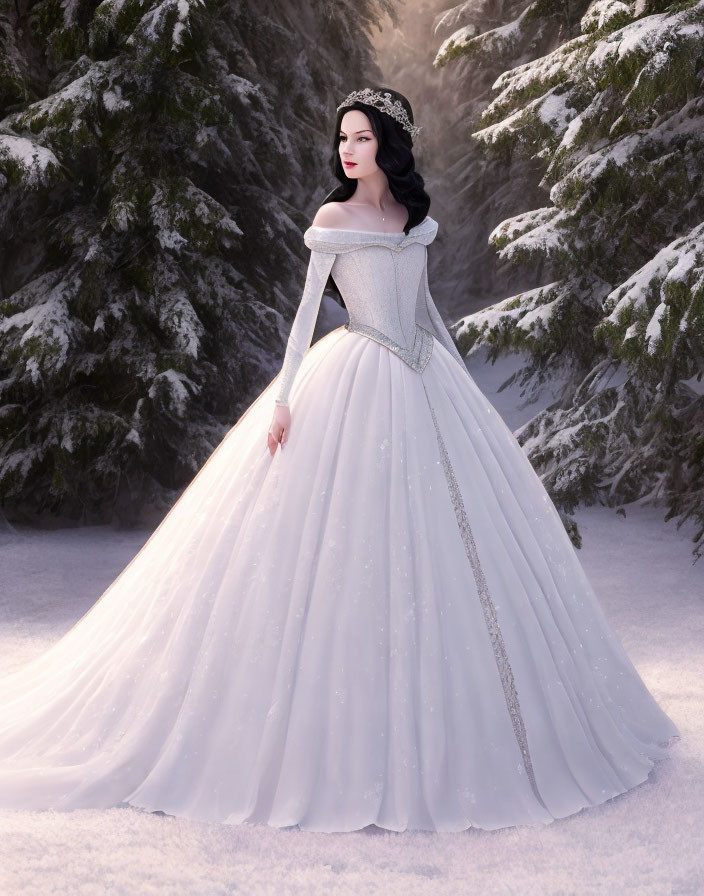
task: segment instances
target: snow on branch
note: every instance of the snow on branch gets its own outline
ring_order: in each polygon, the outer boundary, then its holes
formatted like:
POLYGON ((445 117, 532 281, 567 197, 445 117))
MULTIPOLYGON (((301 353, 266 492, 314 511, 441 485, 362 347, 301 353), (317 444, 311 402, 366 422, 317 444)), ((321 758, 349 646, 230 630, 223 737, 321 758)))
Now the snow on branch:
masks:
POLYGON ((49 149, 26 137, 13 136, 8 134, 0 134, 0 170, 10 182, 14 180, 23 182, 26 187, 33 188, 42 185, 48 185, 61 170, 60 164, 54 153, 49 149))
POLYGON ((496 247, 502 260, 529 259, 537 255, 548 257, 552 257, 565 249, 565 236, 560 227, 567 217, 565 212, 553 206, 524 212, 506 219, 496 226, 489 236, 489 242, 496 247))
POLYGON ((687 326, 687 318, 673 307, 673 294, 680 298, 682 288, 690 295, 704 296, 704 222, 683 236, 664 247, 650 260, 606 297, 603 308, 609 312, 606 321, 621 326, 628 324, 622 341, 639 336, 643 338, 650 354, 655 352, 663 336, 663 324, 676 314, 675 324, 682 330, 687 326))

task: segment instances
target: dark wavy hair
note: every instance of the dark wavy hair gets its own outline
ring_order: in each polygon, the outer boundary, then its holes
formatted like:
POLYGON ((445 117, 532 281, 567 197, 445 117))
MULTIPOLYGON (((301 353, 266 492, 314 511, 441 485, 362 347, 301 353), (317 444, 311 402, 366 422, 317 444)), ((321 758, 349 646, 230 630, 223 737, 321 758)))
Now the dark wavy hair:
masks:
MULTIPOLYGON (((415 169, 415 161, 412 150, 412 136, 395 119, 375 107, 357 101, 337 111, 330 164, 333 174, 341 182, 324 199, 322 203, 347 201, 355 192, 357 185, 356 178, 348 178, 340 159, 339 150, 341 121, 345 113, 352 109, 358 109, 366 115, 378 143, 376 162, 387 176, 390 190, 396 201, 406 206, 409 214, 408 221, 403 230, 406 234, 426 218, 430 205, 430 198, 424 188, 424 179, 415 169)), ((391 94, 392 99, 400 101, 407 113, 410 121, 414 123, 413 111, 407 98, 391 88, 372 86, 373 91, 391 94)), ((329 278, 325 288, 331 290, 342 307, 346 307, 332 277, 329 278)))

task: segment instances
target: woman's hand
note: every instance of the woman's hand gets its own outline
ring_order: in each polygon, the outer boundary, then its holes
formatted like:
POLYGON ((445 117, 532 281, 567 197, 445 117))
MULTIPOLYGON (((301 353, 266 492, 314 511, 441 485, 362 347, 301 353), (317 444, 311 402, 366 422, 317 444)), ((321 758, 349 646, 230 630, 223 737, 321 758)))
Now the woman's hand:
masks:
POLYGON ((272 456, 275 454, 277 444, 281 443, 282 451, 287 441, 290 428, 291 419, 290 408, 286 405, 277 405, 275 407, 274 413, 267 437, 267 446, 272 456))

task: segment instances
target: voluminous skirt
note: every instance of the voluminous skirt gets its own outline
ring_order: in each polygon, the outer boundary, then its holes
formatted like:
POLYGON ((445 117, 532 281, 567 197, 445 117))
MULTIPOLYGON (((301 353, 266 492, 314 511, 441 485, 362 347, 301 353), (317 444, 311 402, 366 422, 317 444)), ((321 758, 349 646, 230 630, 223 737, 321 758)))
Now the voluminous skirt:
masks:
POLYGON ((0 681, 0 807, 17 809, 134 806, 202 820, 277 825, 327 832, 355 830, 372 823, 385 828, 448 831, 549 822, 610 799, 644 781, 678 730, 651 695, 608 624, 551 500, 520 446, 485 396, 438 341, 421 375, 384 346, 342 326, 314 344, 302 361, 291 397, 292 426, 287 446, 271 457, 265 441, 272 414, 275 379, 233 427, 145 546, 79 622, 47 652, 0 681))

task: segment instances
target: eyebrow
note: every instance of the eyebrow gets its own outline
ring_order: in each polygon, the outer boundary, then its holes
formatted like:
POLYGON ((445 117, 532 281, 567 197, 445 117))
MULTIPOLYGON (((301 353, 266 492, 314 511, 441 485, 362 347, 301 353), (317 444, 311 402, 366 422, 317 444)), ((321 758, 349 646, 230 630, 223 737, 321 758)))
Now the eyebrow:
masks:
MULTIPOLYGON (((371 133, 373 132, 369 129, 365 129, 352 133, 358 134, 367 132, 371 133)), ((341 133, 345 133, 342 128, 340 131, 341 133)))

